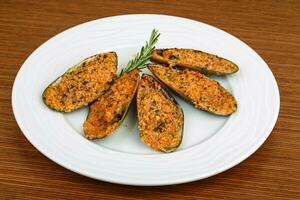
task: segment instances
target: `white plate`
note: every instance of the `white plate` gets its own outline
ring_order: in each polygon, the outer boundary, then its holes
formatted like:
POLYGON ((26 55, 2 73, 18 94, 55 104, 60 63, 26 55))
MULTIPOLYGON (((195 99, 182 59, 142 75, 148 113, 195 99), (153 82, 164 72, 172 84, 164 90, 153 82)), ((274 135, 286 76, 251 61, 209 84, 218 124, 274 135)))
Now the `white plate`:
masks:
POLYGON ((278 116, 280 99, 277 84, 267 64, 248 46, 233 36, 217 28, 192 20, 170 16, 148 15, 127 15, 104 18, 79 25, 63 32, 50 39, 33 52, 25 62, 18 73, 13 87, 12 100, 13 108, 16 119, 24 135, 38 150, 53 161, 70 170, 89 177, 110 182, 133 185, 164 185, 188 182, 205 178, 224 171, 238 164, 257 150, 270 134, 278 116), (122 126, 117 130, 115 134, 102 140, 90 141, 83 137, 82 125, 87 113, 87 108, 68 114, 64 114, 52 111, 43 104, 41 95, 46 86, 73 65, 86 57, 101 52, 116 51, 119 57, 119 69, 125 65, 147 40, 153 28, 158 29, 161 34, 157 47, 176 47, 200 49, 229 59, 239 65, 240 70, 235 74, 224 77, 212 77, 219 81, 234 94, 238 102, 238 111, 229 117, 220 117, 195 109, 191 105, 176 97, 178 101, 183 108, 185 115, 184 135, 182 144, 176 152, 167 154, 154 152, 141 142, 138 135, 134 107, 130 112, 122 126))

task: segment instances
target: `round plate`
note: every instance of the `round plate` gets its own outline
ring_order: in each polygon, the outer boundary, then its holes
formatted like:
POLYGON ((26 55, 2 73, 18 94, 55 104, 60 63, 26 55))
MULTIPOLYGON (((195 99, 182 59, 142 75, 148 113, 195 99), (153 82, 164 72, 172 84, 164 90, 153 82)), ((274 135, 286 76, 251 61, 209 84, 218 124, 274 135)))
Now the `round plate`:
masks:
POLYGON ((38 150, 53 161, 70 170, 86 176, 105 181, 123 184, 136 185, 162 185, 182 183, 202 179, 224 171, 238 164, 257 150, 270 134, 278 116, 280 101, 278 87, 270 69, 258 54, 244 43, 226 32, 203 23, 187 19, 171 16, 142 14, 144 15, 129 15, 110 17, 88 22, 69 29, 57 35, 46 42, 33 52, 25 62, 18 73, 13 87, 12 100, 13 110, 17 121, 24 135, 38 150), (194 108, 180 98, 176 97, 185 114, 184 135, 182 144, 175 152, 166 154, 153 151, 140 141, 136 124, 136 115, 135 106, 132 107, 126 119, 120 128, 111 136, 101 140, 89 141, 83 137, 82 125, 87 115, 87 107, 69 114, 64 114, 50 110, 43 103, 41 96, 47 85, 61 75, 70 67, 86 57, 102 52, 116 51, 119 58, 119 70, 126 65, 136 52, 146 43, 153 28, 160 30, 161 35, 156 46, 160 48, 176 47, 197 49, 215 54, 233 61, 241 68, 236 74, 220 77, 210 77, 217 80, 236 97, 238 104, 237 112, 228 117, 215 116, 194 108))

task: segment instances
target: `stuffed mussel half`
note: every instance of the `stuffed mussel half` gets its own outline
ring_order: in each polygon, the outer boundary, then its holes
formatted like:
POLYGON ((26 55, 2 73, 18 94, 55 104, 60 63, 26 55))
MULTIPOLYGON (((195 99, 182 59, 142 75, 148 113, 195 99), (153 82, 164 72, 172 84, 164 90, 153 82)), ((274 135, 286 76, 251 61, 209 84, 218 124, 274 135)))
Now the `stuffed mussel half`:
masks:
POLYGON ((237 103, 234 97, 224 88, 216 81, 210 79, 204 75, 196 71, 191 70, 187 69, 180 69, 162 65, 148 64, 148 69, 162 82, 175 92, 194 105, 198 109, 204 110, 217 115, 229 115, 237 110, 237 103))
POLYGON ((202 72, 200 73, 209 74, 220 75, 231 74, 237 72, 239 68, 236 64, 224 58, 219 57, 215 55, 204 52, 198 50, 190 49, 169 48, 167 49, 156 49, 152 52, 151 56, 151 60, 160 63, 167 64, 171 66, 178 66, 195 70, 202 72))
POLYGON ((56 111, 65 112, 71 112, 82 107, 87 105, 96 99, 101 95, 109 88, 111 83, 116 76, 117 66, 117 56, 115 52, 104 53, 95 55, 85 59, 71 68, 61 76, 49 85, 45 90, 42 95, 44 103, 50 108, 56 111))
POLYGON ((125 118, 128 111, 130 105, 134 97, 137 88, 139 77, 139 71, 135 69, 118 77, 106 93, 98 98, 96 101, 91 104, 89 108, 89 112, 86 120, 83 126, 85 137, 89 139, 93 139, 102 138, 111 134, 116 130, 125 118))
POLYGON ((137 104, 138 126, 141 140, 150 147, 155 150, 165 152, 171 152, 175 150, 180 144, 182 140, 183 135, 184 119, 184 115, 182 110, 179 104, 163 89, 162 85, 151 76, 144 74, 141 79, 139 83, 137 94, 137 104))

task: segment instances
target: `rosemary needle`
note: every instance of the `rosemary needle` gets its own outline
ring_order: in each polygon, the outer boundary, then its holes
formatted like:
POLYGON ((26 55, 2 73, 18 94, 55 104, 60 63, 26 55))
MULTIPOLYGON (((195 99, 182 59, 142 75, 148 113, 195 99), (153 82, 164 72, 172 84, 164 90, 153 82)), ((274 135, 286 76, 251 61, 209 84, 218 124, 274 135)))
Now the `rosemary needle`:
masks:
POLYGON ((146 67, 147 62, 149 59, 153 50, 154 50, 155 46, 154 46, 157 41, 159 36, 160 36, 160 33, 158 33, 158 30, 153 29, 151 35, 149 39, 150 40, 146 42, 146 45, 141 48, 140 52, 138 52, 132 60, 130 60, 125 68, 121 70, 120 75, 120 76, 133 70, 136 69, 140 70, 146 67))

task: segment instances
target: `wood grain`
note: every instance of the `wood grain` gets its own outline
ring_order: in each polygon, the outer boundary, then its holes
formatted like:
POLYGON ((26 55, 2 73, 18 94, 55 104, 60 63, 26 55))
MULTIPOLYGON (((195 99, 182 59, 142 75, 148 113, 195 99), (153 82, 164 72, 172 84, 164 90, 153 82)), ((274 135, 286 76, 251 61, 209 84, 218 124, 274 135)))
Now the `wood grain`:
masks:
POLYGON ((275 0, 261 1, 219 1, 215 0, 205 1, 180 0, 174 1, 110 1, 106 0, 82 1, 12 1, 0 0, 0 199, 152 199, 284 199, 300 199, 300 74, 300 1, 279 1, 275 0), (254 48, 266 61, 275 75, 279 85, 281 97, 281 108, 279 118, 271 135, 261 148, 252 156, 237 166, 223 173, 207 179, 186 184, 160 187, 135 187, 112 184, 90 179, 67 170, 59 166, 42 155, 25 139, 15 121, 11 106, 11 91, 15 75, 24 61, 34 49, 49 38, 68 28, 87 21, 108 16, 131 13, 155 13, 182 16, 204 22, 220 28, 236 36, 254 48))

